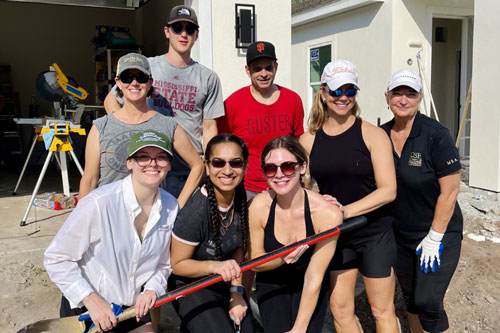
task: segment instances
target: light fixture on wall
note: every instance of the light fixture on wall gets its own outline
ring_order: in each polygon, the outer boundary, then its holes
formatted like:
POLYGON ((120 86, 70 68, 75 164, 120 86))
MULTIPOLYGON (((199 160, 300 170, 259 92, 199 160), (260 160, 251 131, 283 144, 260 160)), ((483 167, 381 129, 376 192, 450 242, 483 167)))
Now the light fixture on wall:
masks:
POLYGON ((235 47, 245 49, 251 44, 255 41, 255 5, 239 4, 235 4, 235 47))
POLYGON ((435 29, 435 42, 443 43, 447 42, 447 31, 446 27, 441 27, 437 26, 435 29))

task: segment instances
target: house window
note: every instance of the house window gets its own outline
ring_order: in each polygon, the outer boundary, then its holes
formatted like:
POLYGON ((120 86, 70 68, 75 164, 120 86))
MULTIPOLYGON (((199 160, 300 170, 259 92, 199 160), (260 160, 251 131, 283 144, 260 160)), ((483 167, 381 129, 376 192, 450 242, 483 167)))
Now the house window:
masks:
POLYGON ((308 61, 309 79, 307 83, 304 82, 304 84, 308 84, 307 95, 305 107, 304 128, 307 128, 309 119, 309 113, 311 109, 313 102, 315 94, 319 91, 320 87, 321 75, 324 68, 332 59, 332 46, 331 42, 319 44, 308 47, 309 56, 308 61))
POLYGON ((313 96, 318 91, 320 87, 321 75, 324 67, 330 62, 332 58, 331 53, 331 44, 327 44, 329 45, 318 46, 310 48, 309 56, 310 78, 310 85, 312 89, 313 96))

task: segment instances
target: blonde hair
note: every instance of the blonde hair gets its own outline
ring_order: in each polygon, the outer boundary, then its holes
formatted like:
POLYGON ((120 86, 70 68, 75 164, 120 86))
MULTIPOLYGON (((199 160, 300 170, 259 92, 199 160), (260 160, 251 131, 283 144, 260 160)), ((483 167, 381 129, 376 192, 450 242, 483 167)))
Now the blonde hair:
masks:
MULTIPOLYGON (((321 95, 321 90, 328 86, 325 84, 321 84, 320 90, 316 93, 313 102, 310 113, 309 123, 309 127, 308 129, 309 133, 314 134, 320 129, 329 118, 328 109, 325 102, 323 103, 321 95)), ((356 100, 350 112, 356 117, 359 117, 361 110, 356 100)))

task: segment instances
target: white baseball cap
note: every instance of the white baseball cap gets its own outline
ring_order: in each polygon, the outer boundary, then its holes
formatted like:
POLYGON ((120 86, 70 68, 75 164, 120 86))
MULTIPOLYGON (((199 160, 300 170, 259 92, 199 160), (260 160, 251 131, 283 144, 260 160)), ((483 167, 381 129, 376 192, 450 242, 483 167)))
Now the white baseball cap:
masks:
POLYGON ((359 90, 357 83, 358 79, 358 74, 356 66, 352 63, 346 60, 338 59, 334 61, 327 64, 324 69, 321 78, 321 82, 322 84, 326 83, 330 90, 335 90, 342 86, 346 84, 353 84, 355 88, 359 90))
POLYGON ((390 91, 400 86, 407 86, 413 89, 418 92, 420 92, 422 88, 421 80, 419 75, 412 70, 408 69, 402 69, 393 73, 393 74, 389 82, 387 90, 390 91))

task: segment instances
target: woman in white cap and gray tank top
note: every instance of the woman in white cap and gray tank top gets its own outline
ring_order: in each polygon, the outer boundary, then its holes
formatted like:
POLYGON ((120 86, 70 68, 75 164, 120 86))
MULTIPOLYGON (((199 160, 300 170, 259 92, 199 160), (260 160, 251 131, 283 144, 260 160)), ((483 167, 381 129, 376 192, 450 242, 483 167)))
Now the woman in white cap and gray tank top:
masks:
POLYGON ((113 113, 96 120, 90 131, 87 139, 85 155, 85 168, 80 184, 80 198, 85 196, 96 187, 124 178, 128 172, 126 166, 126 154, 130 139, 136 132, 152 129, 164 134, 172 141, 173 148, 190 167, 191 171, 186 181, 184 188, 178 198, 181 208, 197 187, 203 171, 203 163, 184 130, 177 123, 174 118, 162 115, 149 107, 146 98, 154 92, 150 67, 147 58, 140 54, 130 53, 119 58, 117 69, 117 75, 115 79, 120 97, 123 97, 124 103, 122 107, 113 113))
POLYGON ((390 141, 381 129, 359 118, 360 109, 356 100, 359 89, 357 68, 349 61, 339 59, 326 64, 321 79, 321 86, 314 99, 308 130, 300 139, 310 156, 310 174, 317 183, 321 194, 333 196, 346 218, 364 215, 368 221, 367 225, 339 238, 336 251, 329 267, 331 284, 330 307, 333 314, 336 332, 360 332, 361 327, 354 313, 354 290, 359 271, 363 280, 373 315, 376 321, 377 332, 398 332, 398 324, 394 306, 395 276, 393 268, 395 260, 395 242, 392 227, 393 220, 386 204, 394 200, 396 195, 396 180, 390 141))

